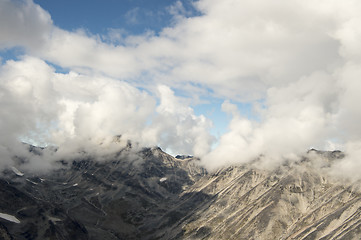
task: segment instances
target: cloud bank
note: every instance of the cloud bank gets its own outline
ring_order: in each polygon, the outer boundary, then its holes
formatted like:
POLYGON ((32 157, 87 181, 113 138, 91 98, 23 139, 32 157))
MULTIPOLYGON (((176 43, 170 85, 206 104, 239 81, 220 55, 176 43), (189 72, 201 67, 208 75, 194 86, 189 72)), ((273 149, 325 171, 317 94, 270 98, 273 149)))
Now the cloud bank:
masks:
POLYGON ((156 90, 159 95, 160 104, 156 105, 156 98, 145 91, 141 91, 127 83, 102 76, 87 76, 71 72, 67 74, 56 73, 54 69, 42 60, 33 57, 25 56, 19 61, 8 61, 0 70, 1 93, 0 98, 3 105, 1 109, 2 122, 0 126, 2 130, 1 145, 11 149, 10 143, 15 144, 20 140, 29 140, 40 146, 49 144, 58 146, 70 153, 85 147, 93 147, 106 142, 111 142, 114 136, 121 134, 123 140, 133 140, 144 146, 154 146, 158 144, 174 149, 203 154, 209 150, 207 140, 212 141, 206 130, 211 124, 202 116, 195 116, 192 109, 182 104, 168 87, 161 85, 156 90))
MULTIPOLYGON (((361 144, 361 111, 358 105, 361 89, 361 48, 359 44, 361 40, 361 3, 353 0, 339 1, 271 1, 200 0, 194 2, 194 6, 202 15, 189 17, 178 11, 171 26, 165 27, 158 35, 150 32, 135 36, 123 36, 116 41, 103 41, 112 37, 117 30, 111 29, 108 37, 92 34, 83 29, 72 32, 56 27, 46 11, 30 0, 20 1, 1 0, 0 5, 0 48, 5 49, 21 46, 27 54, 18 60, 5 62, 0 68, 1 137, 0 137, 2 164, 12 164, 9 158, 18 140, 26 138, 41 143, 69 146, 100 143, 110 136, 121 134, 124 138, 133 140, 145 145, 158 145, 175 153, 194 154, 201 157, 204 164, 211 169, 229 164, 244 163, 264 155, 270 165, 291 159, 313 147, 324 149, 340 148, 346 151, 347 157, 341 165, 345 172, 350 172, 361 163, 358 158, 361 144), (221 136, 213 149, 214 138, 208 133, 213 124, 210 119, 195 113, 191 106, 192 101, 212 96, 225 100, 221 108, 232 116, 228 132, 221 136), (236 106, 236 102, 251 103, 256 118, 248 117, 236 106), (51 64, 70 70, 66 73, 58 73, 51 64), (177 92, 185 93, 181 98, 177 92)), ((181 7, 179 2, 172 9, 181 7)))

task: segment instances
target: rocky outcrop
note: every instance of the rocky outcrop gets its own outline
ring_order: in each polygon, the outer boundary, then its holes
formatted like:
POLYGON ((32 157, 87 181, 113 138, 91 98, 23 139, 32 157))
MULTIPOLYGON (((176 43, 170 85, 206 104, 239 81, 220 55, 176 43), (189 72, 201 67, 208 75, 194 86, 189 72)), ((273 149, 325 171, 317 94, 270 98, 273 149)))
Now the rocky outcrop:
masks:
MULTIPOLYGON (((91 157, 69 161, 63 161, 59 162, 60 167, 45 174, 37 175, 26 173, 19 174, 20 171, 12 169, 6 170, 0 180, 0 212, 8 214, 19 219, 21 223, 16 223, 0 218, 0 236, 4 239, 11 237, 15 239, 152 239, 160 223, 164 229, 176 221, 186 213, 181 212, 174 212, 168 211, 180 202, 180 194, 205 175, 206 171, 190 159, 186 160, 178 160, 165 153, 159 148, 150 149, 146 148, 136 153, 128 149, 123 149, 113 155, 105 157, 100 161, 91 157)), ((41 154, 41 149, 30 148, 37 154, 41 154)))
POLYGON ((214 196, 209 206, 205 205, 191 213, 194 219, 183 222, 185 232, 183 239, 325 239, 361 239, 361 222, 360 218, 361 208, 361 195, 356 183, 350 185, 342 184, 336 180, 331 181, 329 176, 320 173, 318 169, 314 169, 309 161, 303 163, 294 163, 288 166, 283 166, 273 171, 255 170, 248 167, 230 167, 204 177, 194 185, 190 191, 199 191, 214 196))

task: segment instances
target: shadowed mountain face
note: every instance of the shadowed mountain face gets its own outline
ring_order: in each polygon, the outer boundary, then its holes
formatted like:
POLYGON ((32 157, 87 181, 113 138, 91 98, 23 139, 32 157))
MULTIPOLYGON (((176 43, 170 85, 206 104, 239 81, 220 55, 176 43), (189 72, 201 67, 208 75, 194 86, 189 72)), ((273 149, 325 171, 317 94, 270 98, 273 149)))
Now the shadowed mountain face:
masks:
POLYGON ((214 173, 208 173, 197 165, 197 160, 189 156, 174 158, 157 148, 151 149, 146 148, 136 154, 125 149, 100 161, 91 158, 59 163, 61 167, 45 174, 35 175, 20 172, 15 169, 5 170, 0 180, 0 239, 361 239, 361 195, 357 184, 347 185, 334 180, 322 172, 343 155, 339 152, 312 152, 318 155, 317 163, 306 156, 302 161, 287 163, 272 171, 260 170, 245 165, 221 169, 214 173))
MULTIPOLYGON (((80 159, 69 162, 60 162, 61 168, 42 175, 32 175, 14 170, 6 170, 0 181, 0 212, 16 217, 21 223, 12 222, 0 217, 0 238, 7 239, 154 239, 160 230, 167 229, 185 216, 187 211, 191 211, 205 199, 210 197, 200 192, 196 197, 193 193, 181 196, 182 192, 193 184, 206 174, 205 170, 197 166, 192 159, 186 159, 178 160, 163 152, 158 148, 153 149, 144 149, 136 154, 125 149, 100 161, 93 159, 80 159), (188 201, 192 203, 185 206, 177 206, 188 201)), ((41 148, 37 152, 32 149, 35 154, 41 154, 41 148)))

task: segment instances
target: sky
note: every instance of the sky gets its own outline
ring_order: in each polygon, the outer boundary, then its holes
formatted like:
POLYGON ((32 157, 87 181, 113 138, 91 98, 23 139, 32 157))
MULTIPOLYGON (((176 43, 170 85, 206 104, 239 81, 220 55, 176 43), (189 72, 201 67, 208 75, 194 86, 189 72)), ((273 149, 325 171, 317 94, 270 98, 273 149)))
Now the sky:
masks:
POLYGON ((245 163, 263 157, 266 165, 275 165, 287 159, 296 159, 310 148, 329 150, 342 149, 348 154, 338 168, 352 175, 361 164, 358 157, 361 152, 361 109, 358 105, 361 99, 361 46, 361 2, 354 0, 337 1, 311 0, 272 1, 262 0, 184 0, 180 1, 158 0, 57 1, 53 0, 0 0, 0 118, 0 154, 3 158, 2 166, 12 164, 11 155, 19 152, 19 140, 39 145, 58 146, 67 154, 97 145, 108 146, 113 136, 118 135, 144 146, 158 146, 173 154, 188 154, 198 156, 210 170, 229 164, 245 163))

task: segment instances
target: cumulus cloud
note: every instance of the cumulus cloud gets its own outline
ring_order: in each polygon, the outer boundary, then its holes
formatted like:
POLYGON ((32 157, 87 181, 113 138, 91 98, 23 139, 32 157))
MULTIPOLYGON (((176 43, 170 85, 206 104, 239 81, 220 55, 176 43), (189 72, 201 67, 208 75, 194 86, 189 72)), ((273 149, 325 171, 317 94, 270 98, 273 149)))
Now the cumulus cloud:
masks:
MULTIPOLYGON (((216 96, 225 97, 241 100, 253 100, 263 97, 268 87, 286 84, 314 71, 338 65, 340 58, 339 54, 340 41, 352 41, 344 36, 343 32, 350 32, 351 24, 337 29, 345 17, 340 10, 340 4, 320 2, 316 3, 295 1, 291 3, 275 2, 271 4, 264 1, 257 2, 245 1, 240 2, 229 0, 219 3, 208 0, 203 0, 194 4, 203 16, 178 18, 174 26, 163 29, 158 36, 146 34, 142 36, 131 36, 120 45, 106 44, 96 35, 90 35, 80 30, 71 33, 54 27, 48 40, 36 54, 57 64, 85 72, 90 70, 105 73, 113 77, 137 79, 143 74, 147 74, 148 85, 156 82, 179 88, 188 83, 204 85, 213 90, 216 96)), ((28 1, 28 5, 38 6, 28 1)))
POLYGON ((337 93, 335 85, 331 84, 333 80, 332 76, 322 73, 316 73, 306 78, 303 78, 283 88, 270 88, 267 93, 266 107, 260 110, 261 121, 252 121, 242 117, 236 106, 228 102, 223 103, 223 110, 231 113, 233 117, 229 127, 229 132, 222 136, 219 144, 211 153, 204 157, 204 161, 213 168, 223 166, 224 162, 233 163, 245 163, 263 156, 267 159, 267 164, 273 165, 287 159, 295 159, 296 156, 302 154, 311 147, 324 148, 324 144, 325 139, 331 138, 333 133, 332 128, 335 115, 338 109, 335 102, 337 93))
POLYGON ((160 82, 164 84, 179 88, 186 82, 206 85, 214 91, 215 95, 223 97, 229 97, 240 100, 255 100, 263 96, 269 86, 281 86, 312 72, 337 65, 340 58, 338 53, 340 44, 334 16, 338 11, 336 4, 328 11, 322 8, 329 5, 294 1, 293 4, 286 4, 280 1, 272 4, 262 1, 256 4, 251 1, 243 1, 239 2, 228 0, 221 3, 203 0, 196 3, 197 8, 204 15, 191 18, 178 18, 178 22, 172 27, 165 28, 158 36, 151 36, 147 34, 136 38, 132 37, 122 45, 109 45, 102 42, 95 36, 91 36, 80 31, 71 33, 58 29, 54 30, 50 40, 39 53, 44 58, 64 66, 88 69, 106 73, 118 78, 137 78, 141 72, 149 74, 149 80, 160 82))
POLYGON ((180 2, 169 9, 176 15, 172 26, 166 27, 157 35, 149 32, 136 36, 127 36, 122 32, 112 31, 109 37, 112 41, 104 42, 99 35, 92 35, 81 29, 71 32, 54 27, 49 14, 31 1, 11 1, 5 0, 0 3, 0 47, 24 46, 31 57, 26 57, 19 61, 10 61, 1 67, 1 126, 5 136, 0 139, 3 153, 10 149, 9 144, 21 136, 61 145, 72 141, 81 142, 85 139, 100 143, 108 136, 117 134, 147 144, 158 144, 175 152, 192 153, 202 157, 203 163, 212 169, 225 165, 248 162, 256 158, 264 158, 270 166, 303 153, 310 147, 324 148, 328 146, 343 145, 350 153, 344 164, 359 166, 356 154, 359 148, 361 111, 358 105, 359 100, 361 68, 361 35, 358 27, 361 23, 361 4, 357 1, 272 1, 198 0, 194 5, 200 16, 184 16, 180 2), (213 140, 208 131, 212 125, 211 121, 193 111, 190 100, 200 97, 217 97, 225 100, 221 108, 232 116, 228 132, 221 136, 215 148, 211 150, 213 140), (256 118, 248 118, 232 102, 239 101, 253 104, 256 118), (67 74, 56 73, 45 61, 71 69, 67 74), (177 97, 177 91, 183 91, 189 99, 177 97))
POLYGON ((208 132, 212 125, 211 122, 202 115, 198 116, 195 115, 193 109, 183 102, 182 99, 176 97, 171 89, 163 85, 158 87, 158 91, 160 102, 156 109, 156 116, 153 123, 149 129, 152 133, 157 128, 157 139, 160 139, 160 142, 164 144, 168 143, 169 148, 173 151, 181 149, 183 153, 189 153, 201 156, 208 152, 213 141, 214 140, 208 132))
POLYGON ((48 39, 51 33, 52 26, 52 21, 49 13, 44 10, 39 6, 35 4, 30 0, 2 0, 0 3, 0 48, 8 48, 16 46, 22 46, 32 50, 39 49, 48 39))
POLYGON ((152 146, 159 145, 165 148, 175 149, 187 153, 195 152, 199 154, 206 152, 210 139, 207 129, 210 123, 202 116, 195 116, 192 109, 184 105, 167 86, 158 86, 160 104, 157 106, 155 97, 144 91, 138 89, 125 82, 102 76, 90 75, 84 75, 73 72, 66 74, 56 73, 54 69, 41 59, 26 56, 18 61, 9 61, 0 68, 0 101, 2 105, 0 112, 1 118, 0 127, 2 134, 0 138, 1 156, 5 159, 4 164, 10 164, 10 155, 18 155, 26 151, 24 145, 18 143, 22 140, 31 140, 37 145, 54 145, 60 148, 56 154, 50 158, 55 160, 70 154, 76 154, 82 150, 92 151, 95 147, 109 147, 115 135, 121 135, 124 142, 131 140, 143 146, 152 146), (206 143, 205 148, 202 143, 206 143))

